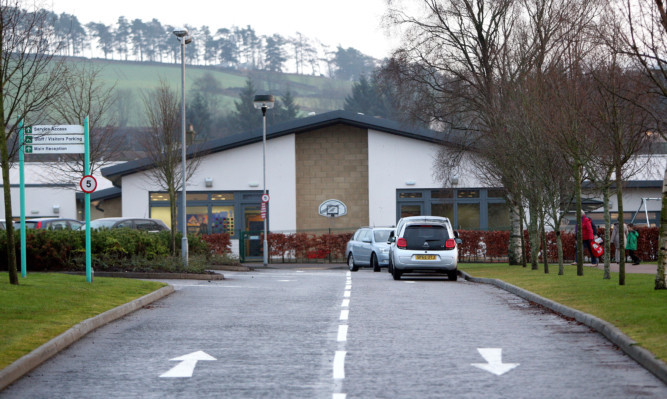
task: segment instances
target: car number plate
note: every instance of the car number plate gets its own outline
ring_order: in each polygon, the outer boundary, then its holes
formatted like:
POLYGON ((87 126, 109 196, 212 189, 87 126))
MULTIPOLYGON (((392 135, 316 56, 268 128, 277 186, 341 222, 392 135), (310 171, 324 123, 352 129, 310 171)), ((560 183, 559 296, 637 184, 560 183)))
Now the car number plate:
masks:
POLYGON ((437 260, 436 255, 415 255, 416 260, 437 260))

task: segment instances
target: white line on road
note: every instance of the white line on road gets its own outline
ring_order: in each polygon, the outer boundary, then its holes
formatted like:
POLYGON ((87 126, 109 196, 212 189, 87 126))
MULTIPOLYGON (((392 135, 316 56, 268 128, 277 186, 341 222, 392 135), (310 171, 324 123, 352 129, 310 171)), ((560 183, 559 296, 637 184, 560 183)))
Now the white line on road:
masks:
POLYGON ((333 364, 333 379, 345 379, 344 361, 345 362, 346 351, 336 351, 333 364))
POLYGON ((346 399, 346 394, 342 393, 334 393, 332 399, 346 399))
POLYGON ((340 320, 348 320, 349 314, 349 310, 341 310, 340 316, 340 320))
POLYGON ((339 325, 338 334, 338 338, 336 339, 340 342, 348 341, 347 340, 348 325, 339 325))
POLYGON ((344 299, 342 302, 341 307, 349 307, 350 303, 350 299, 344 299))
POLYGON ((348 289, 347 291, 344 292, 344 296, 345 298, 349 298, 351 293, 348 289))

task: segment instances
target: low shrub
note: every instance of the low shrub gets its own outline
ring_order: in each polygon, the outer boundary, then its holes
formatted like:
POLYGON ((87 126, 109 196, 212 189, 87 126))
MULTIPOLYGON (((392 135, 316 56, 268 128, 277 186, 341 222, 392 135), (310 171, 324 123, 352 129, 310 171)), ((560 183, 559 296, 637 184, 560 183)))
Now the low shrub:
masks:
MULTIPOLYGON (((114 229, 110 230, 96 230, 91 235, 91 262, 94 269, 99 270, 117 271, 180 270, 182 263, 180 259, 180 245, 177 245, 177 255, 171 258, 171 233, 167 231, 156 233, 127 229, 114 229)), ((30 271, 55 271, 78 270, 85 267, 85 231, 61 230, 28 230, 26 234, 26 263, 30 271)), ((211 255, 211 248, 200 236, 188 236, 189 254, 192 259, 201 258, 202 266, 211 255)), ((0 231, 0 270, 7 270, 6 231, 0 231)), ((15 231, 17 265, 20 269, 20 231, 15 231)), ((176 239, 180 244, 181 236, 179 232, 176 239)), ((194 269, 198 267, 195 260, 194 269)))

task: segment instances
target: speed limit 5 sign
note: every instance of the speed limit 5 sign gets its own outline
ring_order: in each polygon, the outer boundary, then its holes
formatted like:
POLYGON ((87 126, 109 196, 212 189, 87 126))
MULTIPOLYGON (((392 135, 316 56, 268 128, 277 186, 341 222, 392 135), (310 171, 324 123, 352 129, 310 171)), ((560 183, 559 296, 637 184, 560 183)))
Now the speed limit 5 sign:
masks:
POLYGON ((80 182, 80 186, 83 192, 87 193, 91 193, 95 191, 97 187, 97 182, 95 178, 91 175, 87 175, 82 178, 80 182))

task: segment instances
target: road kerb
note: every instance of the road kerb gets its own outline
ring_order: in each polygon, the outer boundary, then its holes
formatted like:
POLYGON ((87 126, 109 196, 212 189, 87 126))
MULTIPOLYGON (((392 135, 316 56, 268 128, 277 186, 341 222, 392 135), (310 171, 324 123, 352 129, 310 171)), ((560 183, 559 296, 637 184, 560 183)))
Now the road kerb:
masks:
POLYGON ((84 336, 94 330, 141 308, 166 296, 174 292, 174 287, 169 285, 130 302, 83 321, 24 356, 14 362, 0 371, 0 392, 2 390, 44 362, 84 336))

